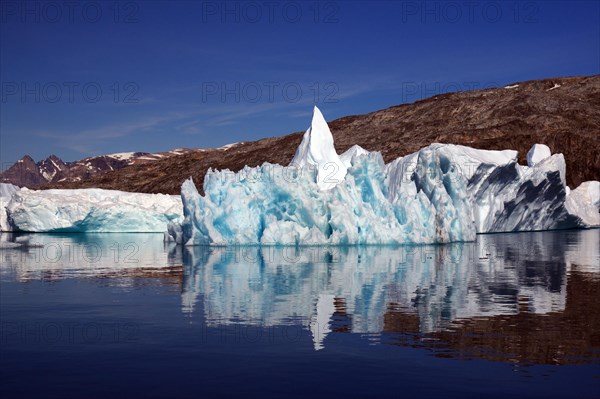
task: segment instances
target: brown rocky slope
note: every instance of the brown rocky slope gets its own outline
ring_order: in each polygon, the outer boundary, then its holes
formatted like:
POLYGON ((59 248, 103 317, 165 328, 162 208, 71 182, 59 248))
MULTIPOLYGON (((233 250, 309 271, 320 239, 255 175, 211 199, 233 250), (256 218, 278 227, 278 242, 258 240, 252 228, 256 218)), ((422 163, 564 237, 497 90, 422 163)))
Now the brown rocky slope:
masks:
MULTIPOLYGON (((515 149, 519 151, 519 163, 525 163, 526 154, 533 143, 543 143, 549 146, 553 153, 564 153, 567 165, 567 183, 573 188, 588 180, 600 180, 600 75, 558 78, 523 82, 504 88, 498 88, 442 94, 409 104, 395 106, 363 115, 348 116, 329 122, 339 154, 356 143, 366 149, 381 151, 386 162, 413 152, 434 142, 460 144, 482 149, 515 149)), ((208 150, 175 156, 149 164, 133 165, 79 182, 52 183, 43 188, 73 188, 96 187, 128 191, 178 194, 183 181, 192 175, 199 189, 208 168, 238 170, 245 165, 256 166, 266 162, 288 165, 301 140, 302 132, 238 144, 226 150, 208 150)))

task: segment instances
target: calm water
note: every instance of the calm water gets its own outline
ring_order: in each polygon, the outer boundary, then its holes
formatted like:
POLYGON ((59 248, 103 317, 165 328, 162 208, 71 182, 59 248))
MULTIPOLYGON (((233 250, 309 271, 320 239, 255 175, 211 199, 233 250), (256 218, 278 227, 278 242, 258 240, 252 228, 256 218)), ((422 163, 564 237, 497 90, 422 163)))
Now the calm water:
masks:
POLYGON ((30 241, 40 246, 23 249, 1 249, 0 286, 0 396, 5 397, 241 397, 436 397, 558 397, 598 398, 600 391, 600 230, 481 235, 476 243, 429 246, 347 248, 183 248, 163 244, 161 234, 32 235, 30 241))

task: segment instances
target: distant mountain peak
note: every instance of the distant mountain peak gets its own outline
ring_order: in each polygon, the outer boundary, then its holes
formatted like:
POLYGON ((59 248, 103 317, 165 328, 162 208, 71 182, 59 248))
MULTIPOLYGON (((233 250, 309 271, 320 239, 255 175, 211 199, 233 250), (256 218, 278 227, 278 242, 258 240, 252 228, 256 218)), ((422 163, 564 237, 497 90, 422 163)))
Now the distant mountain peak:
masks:
POLYGON ((77 161, 66 162, 56 155, 52 154, 46 158, 36 163, 30 155, 26 154, 0 175, 0 182, 13 184, 20 187, 37 188, 52 183, 78 182, 87 180, 98 175, 120 169, 133 164, 152 162, 169 157, 202 150, 186 149, 179 149, 175 151, 171 151, 163 153, 129 152, 117 153, 87 157, 77 161))
POLYGON ((24 156, 20 158, 17 162, 30 162, 35 163, 34 159, 30 156, 30 155, 26 154, 24 156))

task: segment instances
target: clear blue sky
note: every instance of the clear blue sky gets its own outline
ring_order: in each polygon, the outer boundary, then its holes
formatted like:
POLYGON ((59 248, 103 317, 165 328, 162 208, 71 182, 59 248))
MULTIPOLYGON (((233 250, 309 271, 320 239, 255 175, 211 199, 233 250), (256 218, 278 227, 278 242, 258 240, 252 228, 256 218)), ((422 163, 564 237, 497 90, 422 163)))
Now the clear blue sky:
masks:
POLYGON ((1 159, 3 169, 26 153, 39 160, 53 153, 68 161, 96 154, 130 151, 158 152, 180 147, 211 147, 303 130, 308 126, 313 103, 319 105, 328 120, 351 114, 364 113, 447 91, 500 85, 531 79, 600 73, 600 7, 598 1, 542 1, 524 2, 502 1, 292 2, 203 2, 181 1, 83 2, 74 7, 69 2, 3 1, 0 9, 1 159))

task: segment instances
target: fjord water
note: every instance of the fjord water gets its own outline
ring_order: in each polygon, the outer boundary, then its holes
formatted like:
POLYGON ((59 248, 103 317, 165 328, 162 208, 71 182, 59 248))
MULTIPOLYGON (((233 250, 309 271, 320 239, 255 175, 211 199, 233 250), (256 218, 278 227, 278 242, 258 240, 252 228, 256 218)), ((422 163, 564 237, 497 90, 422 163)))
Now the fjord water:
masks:
POLYGON ((476 242, 433 246, 183 248, 163 243, 161 234, 31 234, 29 248, 1 249, 0 286, 0 394, 4 397, 94 397, 98 396, 191 397, 282 397, 482 397, 597 397, 600 390, 600 229, 479 235, 476 242))

